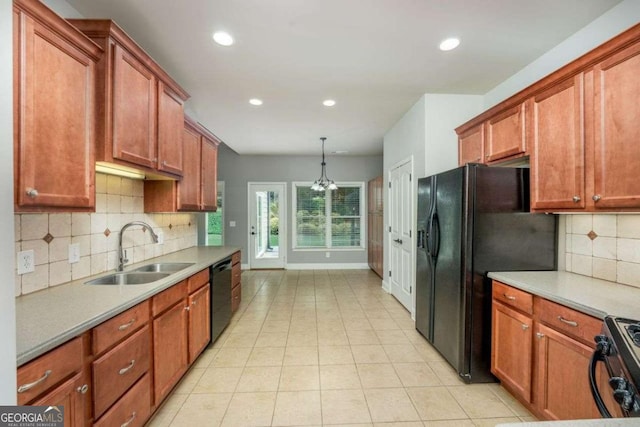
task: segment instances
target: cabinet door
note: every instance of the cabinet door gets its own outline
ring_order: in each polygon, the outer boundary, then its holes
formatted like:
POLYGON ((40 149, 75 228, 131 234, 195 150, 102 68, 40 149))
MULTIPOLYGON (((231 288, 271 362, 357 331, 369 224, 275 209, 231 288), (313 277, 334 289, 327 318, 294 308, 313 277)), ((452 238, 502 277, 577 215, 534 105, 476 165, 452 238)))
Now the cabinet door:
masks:
POLYGON ((25 14, 15 12, 14 17, 14 76, 15 96, 14 100, 15 122, 14 138, 15 150, 15 185, 16 211, 32 211, 47 207, 89 210, 95 206, 94 144, 95 100, 95 64, 92 59, 68 41, 25 14))
POLYGON ((201 191, 202 209, 206 211, 216 211, 217 207, 217 161, 218 149, 217 144, 203 136, 201 149, 202 165, 201 191))
POLYGON ((527 402, 531 402, 532 374, 532 346, 533 336, 532 319, 493 300, 492 309, 492 337, 491 372, 502 381, 508 389, 519 396, 527 402))
POLYGON ((528 140, 532 143, 531 156, 531 208, 537 210, 576 209, 585 207, 585 150, 583 125, 584 111, 582 98, 584 74, 579 74, 573 78, 560 83, 530 100, 528 109, 529 117, 527 121, 528 140))
POLYGON ((158 170, 168 172, 180 176, 183 174, 183 149, 184 109, 182 99, 159 80, 158 87, 158 170))
POLYGON ((182 132, 184 167, 183 178, 178 184, 178 210, 185 211, 196 211, 200 210, 200 200, 199 200, 201 176, 201 166, 200 151, 201 141, 200 134, 188 126, 184 126, 182 132))
POLYGON ((537 390, 534 397, 536 406, 545 419, 554 420, 601 418, 590 391, 588 375, 589 360, 593 352, 593 349, 556 331, 541 324, 536 324, 536 378, 537 390))
POLYGON ((114 45, 113 107, 113 127, 112 131, 113 145, 113 157, 133 164, 156 169, 156 114, 157 110, 156 101, 156 79, 151 71, 119 45, 114 45))
POLYGON ((208 284, 189 296, 189 331, 188 335, 189 343, 189 363, 192 363, 204 349, 209 342, 210 338, 210 285, 208 284))
POLYGON ((156 407, 164 399, 186 371, 188 366, 187 329, 187 307, 184 299, 153 320, 154 375, 154 395, 156 407))
POLYGON ((518 106, 510 109, 488 120, 486 124, 486 137, 485 158, 487 162, 495 161, 523 154, 526 152, 525 123, 525 104, 523 103, 518 106))
POLYGON ((638 121, 640 117, 640 78, 640 44, 636 43, 594 67, 594 93, 595 97, 594 120, 595 141, 594 168, 594 195, 589 195, 595 201, 594 208, 640 208, 640 181, 637 177, 640 163, 640 125, 638 121))
POLYGON ((78 373, 54 389, 45 396, 30 404, 33 406, 64 406, 64 426, 75 427, 85 426, 84 417, 85 409, 88 393, 88 382, 82 373, 78 373))
POLYGON ((485 127, 484 123, 483 123, 470 129, 458 136, 459 154, 459 165, 461 166, 470 163, 484 163, 485 127))

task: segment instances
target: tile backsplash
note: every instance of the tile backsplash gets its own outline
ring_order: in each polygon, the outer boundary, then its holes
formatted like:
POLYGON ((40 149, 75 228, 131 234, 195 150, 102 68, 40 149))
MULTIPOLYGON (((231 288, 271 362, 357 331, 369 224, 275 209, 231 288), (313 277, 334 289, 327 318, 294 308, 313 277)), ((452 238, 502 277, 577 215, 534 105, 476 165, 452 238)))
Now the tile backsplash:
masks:
POLYGON ((604 214, 584 215, 565 215, 565 270, 575 273, 634 286, 640 287, 640 214, 604 214))
POLYGON ((16 276, 16 296, 115 269, 118 262, 118 236, 122 225, 132 221, 144 221, 153 227, 154 231, 163 233, 164 244, 154 244, 150 236, 137 226, 129 228, 124 235, 123 244, 131 264, 197 245, 197 223, 195 214, 144 214, 143 209, 143 181, 96 173, 96 213, 15 214, 15 252, 33 249, 35 257, 35 272, 16 276), (80 244, 80 261, 71 265, 68 261, 69 246, 72 242, 80 244))

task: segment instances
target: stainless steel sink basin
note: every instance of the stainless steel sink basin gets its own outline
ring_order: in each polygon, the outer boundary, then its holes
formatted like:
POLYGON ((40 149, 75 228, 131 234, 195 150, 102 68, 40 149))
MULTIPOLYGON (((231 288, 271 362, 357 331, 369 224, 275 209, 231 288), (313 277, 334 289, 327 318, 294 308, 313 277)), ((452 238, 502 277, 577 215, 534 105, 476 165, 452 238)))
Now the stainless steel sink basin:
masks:
POLYGON ((133 270, 137 272, 162 272, 173 273, 189 267, 193 265, 193 263, 172 263, 168 262, 166 263, 154 263, 139 267, 133 270))
POLYGON ((121 273, 116 273, 86 282, 84 284, 99 285, 130 285, 145 284, 153 282, 169 276, 171 273, 163 272, 119 272, 121 273))

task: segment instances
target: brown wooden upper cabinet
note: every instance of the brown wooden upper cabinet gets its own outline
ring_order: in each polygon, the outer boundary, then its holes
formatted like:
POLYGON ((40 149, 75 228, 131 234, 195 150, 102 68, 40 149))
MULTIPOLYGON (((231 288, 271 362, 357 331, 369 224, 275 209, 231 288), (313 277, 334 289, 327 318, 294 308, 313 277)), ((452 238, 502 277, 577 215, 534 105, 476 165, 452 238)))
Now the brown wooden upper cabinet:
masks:
POLYGON ((181 181, 145 181, 144 188, 144 206, 145 212, 184 212, 213 211, 217 210, 217 152, 220 141, 210 132, 200 124, 185 116, 182 132, 182 156, 184 163, 184 173, 181 181))
POLYGON ((583 83, 584 77, 582 73, 535 96, 529 100, 529 135, 532 142, 531 169, 531 208, 535 210, 585 208, 585 143, 583 127, 584 118, 583 97, 583 83))
POLYGON ((485 161, 488 163, 523 156, 526 152, 525 123, 525 102, 519 105, 509 109, 487 120, 485 125, 486 131, 485 144, 485 161))
POLYGON ((638 145, 640 138, 640 77, 640 23, 459 127, 455 130, 459 137, 459 161, 461 165, 482 158, 490 165, 530 154, 531 180, 531 210, 541 212, 573 212, 638 211, 640 207, 640 181, 636 178, 640 157, 638 145))
POLYGON ((484 123, 481 123, 458 134, 459 160, 459 165, 464 165, 468 163, 484 163, 484 147, 485 145, 484 140, 485 138, 484 123))
POLYGON ((51 211, 92 211, 95 207, 94 141, 95 137, 95 91, 96 63, 101 56, 103 50, 63 19, 58 16, 38 1, 30 0, 17 0, 13 2, 14 122, 14 158, 15 212, 51 211))
POLYGON ((78 28, 104 49, 105 53, 97 65, 97 117, 96 160, 120 164, 172 177, 181 177, 183 173, 182 142, 182 125, 184 118, 184 103, 190 96, 112 20, 85 20, 69 19, 70 23, 78 28))

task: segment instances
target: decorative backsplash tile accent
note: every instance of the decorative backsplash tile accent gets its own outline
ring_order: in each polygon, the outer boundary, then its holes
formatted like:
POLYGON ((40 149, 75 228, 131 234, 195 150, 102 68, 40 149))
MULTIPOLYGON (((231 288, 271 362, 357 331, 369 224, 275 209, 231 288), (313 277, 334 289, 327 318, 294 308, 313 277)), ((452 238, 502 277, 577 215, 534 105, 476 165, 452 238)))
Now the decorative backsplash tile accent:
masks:
POLYGON ((117 249, 120 227, 130 221, 144 221, 151 225, 156 232, 163 232, 164 244, 154 244, 148 234, 139 227, 131 227, 124 235, 123 245, 131 264, 191 247, 197 245, 197 230, 195 214, 144 214, 143 209, 143 181, 96 173, 96 213, 15 214, 15 251, 33 249, 35 257, 35 272, 16 276, 16 296, 26 294, 74 280, 115 269, 118 261, 117 249), (68 263, 68 248, 71 243, 78 243, 80 247, 80 261, 73 264, 68 263))
POLYGON ((603 214, 585 215, 564 215, 565 225, 565 267, 567 271, 634 286, 640 287, 640 214, 603 214))

